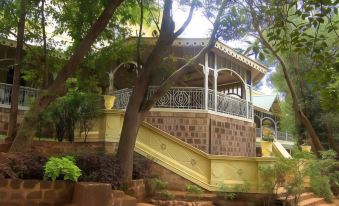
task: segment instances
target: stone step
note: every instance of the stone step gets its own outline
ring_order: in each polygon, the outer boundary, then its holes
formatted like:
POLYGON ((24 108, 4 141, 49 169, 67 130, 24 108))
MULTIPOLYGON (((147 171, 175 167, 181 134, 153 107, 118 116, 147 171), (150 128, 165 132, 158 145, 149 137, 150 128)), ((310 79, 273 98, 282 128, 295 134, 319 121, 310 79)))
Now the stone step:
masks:
POLYGON ((320 204, 326 204, 326 200, 325 202, 324 198, 313 197, 313 198, 306 199, 302 201, 299 202, 299 206, 318 206, 320 204))
MULTIPOLYGON (((299 198, 299 202, 300 202, 304 200, 316 197, 314 194, 315 193, 309 192, 305 193, 302 193, 299 198)), ((292 201, 294 200, 294 196, 289 196, 287 199, 287 201, 292 201)), ((286 197, 282 196, 281 196, 277 199, 284 201, 285 201, 286 197)))
POLYGON ((135 206, 137 205, 137 201, 136 198, 133 197, 128 195, 123 195, 123 196, 118 198, 114 198, 113 201, 112 206, 135 206))
POLYGON ((135 206, 157 206, 152 204, 147 203, 137 203, 137 205, 135 206))
MULTIPOLYGON (((194 200, 209 201, 214 201, 212 200, 216 198, 216 193, 205 193, 207 192, 200 194, 189 193, 186 191, 176 191, 170 190, 169 193, 173 195, 173 197, 177 200, 185 200, 190 199, 194 200)), ((159 197, 161 196, 161 192, 156 192, 156 196, 154 197, 159 197)))

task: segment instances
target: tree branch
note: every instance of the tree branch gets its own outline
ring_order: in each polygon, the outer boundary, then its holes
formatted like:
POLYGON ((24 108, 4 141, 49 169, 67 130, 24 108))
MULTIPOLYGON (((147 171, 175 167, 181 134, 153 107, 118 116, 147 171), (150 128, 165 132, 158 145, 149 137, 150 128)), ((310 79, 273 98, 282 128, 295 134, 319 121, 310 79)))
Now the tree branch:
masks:
POLYGON ((197 63, 200 57, 202 57, 202 56, 213 48, 217 40, 217 33, 220 25, 220 21, 227 4, 227 0, 224 0, 220 8, 217 16, 215 20, 212 33, 208 43, 199 53, 192 58, 186 63, 177 70, 167 79, 162 83, 156 91, 148 100, 144 102, 141 108, 141 112, 145 112, 149 110, 159 98, 161 98, 174 84, 180 80, 191 67, 190 66, 197 63))
POLYGON ((139 32, 137 42, 137 66, 139 70, 141 69, 142 61, 141 62, 140 47, 142 35, 143 23, 144 12, 143 1, 144 0, 139 0, 141 1, 138 1, 140 8, 140 19, 139 32))
POLYGON ((193 13, 196 5, 195 1, 192 1, 192 3, 190 9, 189 14, 186 20, 183 24, 174 34, 174 38, 176 38, 182 34, 185 30, 187 26, 188 26, 192 19, 193 13))
POLYGON ((311 123, 304 113, 302 111, 298 103, 298 97, 297 97, 295 89, 290 78, 286 64, 283 59, 273 47, 268 43, 259 27, 259 23, 257 20, 257 16, 252 5, 250 1, 248 4, 250 8, 250 13, 252 17, 252 23, 254 28, 258 34, 260 38, 259 39, 261 42, 276 58, 280 64, 288 87, 293 101, 293 107, 295 111, 298 118, 308 132, 311 137, 312 142, 314 145, 316 150, 315 150, 318 154, 318 150, 322 150, 324 149, 320 141, 318 136, 313 127, 311 123))

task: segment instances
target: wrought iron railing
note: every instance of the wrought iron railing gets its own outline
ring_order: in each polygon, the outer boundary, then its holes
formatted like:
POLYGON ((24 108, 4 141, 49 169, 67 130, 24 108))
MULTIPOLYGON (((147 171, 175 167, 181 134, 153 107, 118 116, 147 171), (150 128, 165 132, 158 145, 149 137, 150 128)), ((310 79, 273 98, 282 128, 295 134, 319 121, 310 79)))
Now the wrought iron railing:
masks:
POLYGON ((293 141, 293 136, 290 134, 286 132, 277 131, 277 138, 278 140, 289 141, 293 141))
MULTIPOLYGON (((205 109, 205 92, 204 88, 192 87, 175 87, 172 88, 154 104, 154 108, 165 108, 188 109, 205 109)), ((253 115, 253 107, 252 103, 242 99, 232 97, 227 95, 223 93, 217 92, 217 112, 241 117, 245 118, 252 119, 253 115)), ((114 108, 119 109, 125 109, 127 105, 133 89, 124 89, 113 92, 116 97, 114 108)), ((208 101, 207 105, 208 110, 215 111, 215 95, 213 90, 208 90, 208 101)), ((147 96, 150 97, 157 89, 157 87, 150 87, 147 96)))
MULTIPOLYGON (((288 141, 293 142, 293 135, 287 132, 285 132, 277 131, 276 134, 276 138, 277 140, 288 141)), ((261 128, 256 128, 256 137, 260 137, 262 136, 261 133, 262 132, 261 128)))
MULTIPOLYGON (((29 106, 33 100, 37 97, 38 93, 39 90, 34 88, 26 87, 20 87, 19 94, 19 106, 29 106)), ((12 85, 10 84, 0 83, 0 104, 6 105, 10 105, 11 103, 11 99, 12 85)))
POLYGON ((223 93, 219 93, 218 91, 217 96, 217 111, 223 113, 239 116, 243 117, 247 117, 247 101, 242 99, 234 98, 223 93))

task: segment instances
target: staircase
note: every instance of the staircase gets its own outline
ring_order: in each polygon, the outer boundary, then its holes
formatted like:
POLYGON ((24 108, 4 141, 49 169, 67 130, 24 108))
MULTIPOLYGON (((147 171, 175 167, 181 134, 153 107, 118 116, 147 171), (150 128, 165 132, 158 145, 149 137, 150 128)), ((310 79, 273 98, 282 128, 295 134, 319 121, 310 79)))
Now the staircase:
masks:
MULTIPOLYGON (((258 173, 258 168, 262 165, 273 164, 276 158, 246 157, 215 155, 208 154, 151 125, 147 123, 142 123, 139 129, 135 147, 136 152, 184 178, 198 185, 208 191, 218 191, 221 185, 225 184, 234 186, 244 184, 245 182, 251 184, 250 192, 256 193, 261 192, 259 186, 261 183, 260 175, 258 173)), ((115 111, 107 112, 103 124, 106 128, 99 130, 99 137, 113 141, 119 141, 123 120, 123 113, 115 111)), ((282 151, 280 145, 276 145, 275 152, 279 154, 282 151)), ((281 154, 281 156, 286 156, 286 154, 281 154)))
MULTIPOLYGON (((325 198, 317 197, 314 193, 310 192, 305 192, 304 194, 303 192, 299 198, 298 206, 336 206, 336 204, 327 203, 324 199, 325 198)), ((294 198, 293 197, 289 197, 287 200, 289 203, 289 205, 294 205, 290 203, 293 203, 294 198)), ((283 201, 285 200, 285 196, 284 198, 282 194, 282 196, 278 198, 278 200, 283 201)))

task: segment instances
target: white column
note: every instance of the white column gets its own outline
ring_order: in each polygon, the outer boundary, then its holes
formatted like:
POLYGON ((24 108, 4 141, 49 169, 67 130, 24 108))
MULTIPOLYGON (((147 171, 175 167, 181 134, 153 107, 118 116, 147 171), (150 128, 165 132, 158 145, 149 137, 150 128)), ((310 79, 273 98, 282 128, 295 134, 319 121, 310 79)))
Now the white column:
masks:
POLYGON ((217 70, 214 70, 214 88, 213 86, 214 92, 214 104, 215 102, 214 107, 214 109, 217 113, 217 82, 218 74, 217 70))
POLYGON ((215 75, 214 82, 214 95, 215 93, 214 98, 215 106, 215 110, 217 113, 217 79, 218 75, 217 60, 217 56, 215 52, 214 55, 214 77, 215 75))
POLYGON ((204 99, 205 103, 205 110, 208 110, 208 78, 209 74, 208 59, 208 55, 206 52, 205 56, 205 60, 204 73, 204 85, 205 101, 204 99))
POLYGON ((209 71, 208 67, 205 66, 204 69, 204 91, 205 97, 204 95, 205 99, 204 98, 205 105, 205 110, 208 110, 208 81, 209 71))

